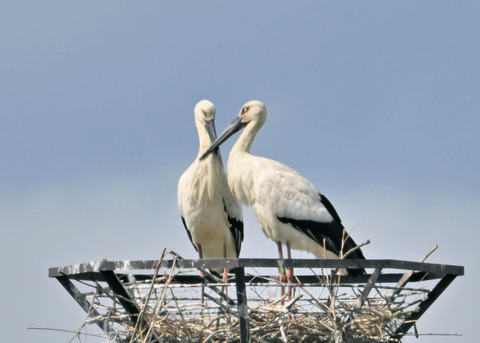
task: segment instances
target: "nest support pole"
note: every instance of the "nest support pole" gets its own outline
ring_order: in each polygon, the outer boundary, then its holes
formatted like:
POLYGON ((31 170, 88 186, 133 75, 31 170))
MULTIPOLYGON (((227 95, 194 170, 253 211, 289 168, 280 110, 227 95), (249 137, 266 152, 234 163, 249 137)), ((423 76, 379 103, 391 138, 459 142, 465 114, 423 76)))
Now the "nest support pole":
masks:
POLYGON ((247 343, 251 342, 248 318, 249 316, 248 312, 247 299, 246 289, 245 282, 245 272, 243 267, 237 267, 235 270, 236 294, 237 294, 238 317, 240 325, 240 339, 241 343, 247 343))

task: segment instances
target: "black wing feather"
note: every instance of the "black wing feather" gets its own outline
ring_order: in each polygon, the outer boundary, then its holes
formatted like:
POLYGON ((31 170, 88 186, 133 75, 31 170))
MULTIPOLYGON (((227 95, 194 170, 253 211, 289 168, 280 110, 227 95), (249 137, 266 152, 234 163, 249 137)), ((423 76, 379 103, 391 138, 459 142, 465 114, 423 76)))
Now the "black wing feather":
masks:
MULTIPOLYGON (((342 248, 342 240, 344 240, 343 247, 343 252, 346 252, 358 246, 355 242, 348 234, 342 224, 339 216, 332 204, 324 195, 319 194, 322 203, 333 218, 333 221, 329 222, 321 222, 310 220, 300 220, 283 217, 276 217, 283 223, 289 224, 295 229, 303 233, 320 245, 325 247, 326 249, 339 256, 342 248)), ((357 249, 346 257, 348 259, 365 259, 361 249, 357 249)), ((364 269, 347 269, 348 273, 353 276, 362 274, 366 274, 364 269)))
POLYGON ((185 220, 183 216, 181 216, 182 222, 185 228, 189 239, 197 252, 198 252, 198 250, 194 243, 193 242, 192 236, 186 224, 185 220))
POLYGON ((300 220, 282 217, 277 217, 282 223, 289 224, 294 228, 303 233, 313 240, 318 244, 323 246, 325 242, 325 248, 338 256, 340 253, 342 236, 341 235, 341 230, 336 222, 318 222, 310 220, 300 220))
POLYGON ((229 225, 230 223, 229 228, 232 235, 234 239, 236 247, 237 257, 240 255, 241 247, 244 237, 244 225, 243 221, 237 219, 230 216, 228 212, 224 200, 224 210, 227 214, 229 225))
POLYGON ((333 218, 335 222, 343 228, 343 225, 339 216, 335 209, 329 200, 323 194, 319 193, 320 198, 321 202, 325 207, 329 213, 333 218))

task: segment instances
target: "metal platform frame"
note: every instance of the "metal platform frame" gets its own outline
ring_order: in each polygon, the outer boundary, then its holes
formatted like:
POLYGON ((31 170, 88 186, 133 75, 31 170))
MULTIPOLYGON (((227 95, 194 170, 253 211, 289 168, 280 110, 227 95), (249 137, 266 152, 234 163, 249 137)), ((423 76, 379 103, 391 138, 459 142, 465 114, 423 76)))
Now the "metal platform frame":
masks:
MULTIPOLYGON (((245 268, 285 268, 292 267, 297 268, 326 269, 337 270, 343 268, 363 268, 374 271, 372 273, 354 277, 346 275, 339 278, 339 283, 362 285, 363 289, 359 298, 361 304, 374 286, 382 283, 395 284, 398 289, 405 287, 407 283, 431 280, 435 283, 425 300, 418 304, 418 310, 412 313, 388 340, 388 342, 398 342, 411 328, 451 283, 458 276, 464 275, 464 266, 459 266, 385 259, 379 260, 357 260, 353 259, 337 260, 303 259, 251 259, 247 258, 231 259, 185 259, 180 258, 169 260, 109 261, 105 260, 78 264, 62 267, 49 268, 49 277, 57 279, 66 290, 91 317, 98 317, 99 313, 94 310, 86 297, 75 285, 71 280, 105 282, 118 297, 119 301, 127 313, 131 314, 131 320, 136 324, 140 310, 124 284, 128 277, 133 275, 136 280, 145 280, 152 279, 154 272, 162 268, 196 269, 203 270, 226 267, 235 271, 235 279, 231 282, 236 288, 238 315, 240 327, 240 341, 244 343, 251 342, 249 327, 249 318, 246 289, 248 283, 254 279, 256 283, 268 283, 268 277, 257 275, 245 275, 245 268)), ((171 282, 185 284, 199 284, 207 282, 198 275, 175 275, 171 282)), ((310 275, 295 275, 299 283, 319 283, 318 277, 310 275)), ((97 321, 97 325, 108 335, 110 329, 107 320, 97 321)), ((153 333, 151 342, 164 342, 153 333)))

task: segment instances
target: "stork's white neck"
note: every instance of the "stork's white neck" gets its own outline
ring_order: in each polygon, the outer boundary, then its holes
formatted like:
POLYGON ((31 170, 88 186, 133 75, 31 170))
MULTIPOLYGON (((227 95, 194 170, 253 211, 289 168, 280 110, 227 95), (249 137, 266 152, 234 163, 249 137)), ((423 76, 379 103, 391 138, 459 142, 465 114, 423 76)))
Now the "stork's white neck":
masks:
POLYGON ((253 142, 258 132, 263 124, 257 121, 249 122, 232 148, 230 154, 243 153, 249 153, 253 142))
POLYGON ((254 162, 258 157, 251 155, 250 150, 252 143, 262 124, 250 122, 246 127, 230 151, 228 162, 228 172, 227 176, 230 189, 240 203, 251 205, 255 202, 254 189, 253 185, 254 181, 253 172, 255 163, 254 162))
POLYGON ((197 159, 210 147, 211 143, 211 141, 207 131, 204 125, 196 121, 196 125, 198 133, 199 141, 199 150, 198 154, 197 159))

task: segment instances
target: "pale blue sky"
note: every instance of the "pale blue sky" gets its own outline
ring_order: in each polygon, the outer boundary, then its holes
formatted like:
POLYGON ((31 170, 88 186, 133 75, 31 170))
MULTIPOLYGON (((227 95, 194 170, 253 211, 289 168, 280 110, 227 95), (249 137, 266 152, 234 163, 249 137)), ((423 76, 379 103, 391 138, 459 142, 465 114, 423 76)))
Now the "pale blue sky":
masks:
MULTIPOLYGON (((0 2, 0 258, 3 275, 0 320, 7 329, 1 330, 0 341, 67 342, 70 334, 27 330, 28 326, 76 330, 86 315, 56 281, 47 278, 48 268, 100 259, 156 259, 165 246, 187 257, 197 257, 183 229, 176 205, 176 181, 198 153, 198 140, 193 119, 193 107, 198 100, 209 99, 217 105, 217 133, 223 130, 247 100, 262 100, 270 112, 251 152, 286 163, 310 179, 331 200, 357 241, 373 241, 364 251, 367 258, 419 260, 436 244, 441 245, 430 262, 465 265, 467 274, 454 282, 418 323, 420 333, 461 333, 463 337, 422 337, 420 342, 454 343, 472 341, 477 336, 471 320, 477 316, 479 270, 480 182, 479 128, 480 124, 480 3, 473 1, 452 2, 428 1, 301 1, 245 1, 241 3, 222 1, 79 1, 5 1, 0 2)), ((276 257, 276 246, 261 234, 251 209, 245 209, 246 238, 241 252, 244 257, 276 257)), ((226 159, 233 139, 221 147, 226 159)))

